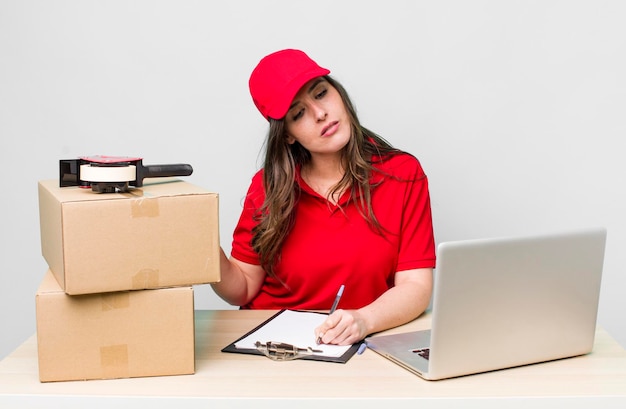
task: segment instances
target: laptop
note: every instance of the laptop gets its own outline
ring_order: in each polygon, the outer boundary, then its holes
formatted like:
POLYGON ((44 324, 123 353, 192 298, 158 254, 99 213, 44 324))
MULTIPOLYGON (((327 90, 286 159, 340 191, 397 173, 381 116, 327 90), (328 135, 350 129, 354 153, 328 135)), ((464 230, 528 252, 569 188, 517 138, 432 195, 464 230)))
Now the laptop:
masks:
POLYGON ((365 341, 369 348, 426 380, 436 380, 474 374, 587 354, 592 350, 595 333, 606 237, 606 228, 589 229, 534 236, 482 239, 441 243, 437 249, 438 259, 434 282, 431 329, 398 334, 369 336, 365 341))

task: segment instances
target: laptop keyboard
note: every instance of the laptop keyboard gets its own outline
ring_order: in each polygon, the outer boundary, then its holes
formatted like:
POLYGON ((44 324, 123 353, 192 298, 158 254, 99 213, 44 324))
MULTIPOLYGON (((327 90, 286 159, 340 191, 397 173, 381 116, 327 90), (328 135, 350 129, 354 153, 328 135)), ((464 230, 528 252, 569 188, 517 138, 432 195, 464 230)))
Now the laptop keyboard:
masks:
POLYGON ((416 353, 420 356, 427 360, 429 359, 429 355, 430 349, 428 348, 417 348, 419 349, 415 349, 411 350, 411 352, 416 353))

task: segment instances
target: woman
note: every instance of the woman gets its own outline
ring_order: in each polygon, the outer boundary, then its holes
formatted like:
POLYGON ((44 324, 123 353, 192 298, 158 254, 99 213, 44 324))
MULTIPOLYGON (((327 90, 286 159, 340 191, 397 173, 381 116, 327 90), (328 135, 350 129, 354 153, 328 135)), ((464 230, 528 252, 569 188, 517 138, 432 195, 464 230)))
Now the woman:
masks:
POLYGON ((345 345, 355 343, 369 334, 406 323, 421 314, 428 306, 432 289, 432 270, 435 265, 435 250, 427 179, 417 159, 393 147, 383 139, 360 125, 353 107, 343 87, 328 75, 330 71, 320 66, 299 50, 288 49, 273 53, 262 59, 251 74, 249 85, 254 104, 269 122, 264 168, 253 177, 234 236, 230 259, 221 251, 221 282, 212 285, 216 293, 230 304, 248 308, 271 309, 330 309, 340 285, 346 286, 338 307, 314 333, 322 343, 345 345))

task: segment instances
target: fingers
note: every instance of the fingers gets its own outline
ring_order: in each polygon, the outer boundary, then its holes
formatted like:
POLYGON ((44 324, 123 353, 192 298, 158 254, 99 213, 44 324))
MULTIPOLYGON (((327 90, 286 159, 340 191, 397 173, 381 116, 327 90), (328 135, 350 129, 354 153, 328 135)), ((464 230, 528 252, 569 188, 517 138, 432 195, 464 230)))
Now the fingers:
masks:
POLYGON ((330 341, 334 338, 334 334, 337 330, 335 329, 337 325, 340 321, 339 317, 342 311, 343 310, 337 310, 326 319, 320 326, 315 329, 316 339, 318 344, 327 343, 331 343, 330 341))
POLYGON ((326 336, 326 332, 333 327, 334 327, 334 323, 332 326, 328 321, 330 320, 326 319, 320 326, 315 329, 316 343, 318 344, 327 343, 325 342, 324 341, 324 336, 326 336))
POLYGON ((349 311, 341 310, 337 310, 332 314, 315 330, 316 338, 319 343, 341 345, 348 345, 360 340, 360 333, 359 326, 357 325, 353 315, 349 311))

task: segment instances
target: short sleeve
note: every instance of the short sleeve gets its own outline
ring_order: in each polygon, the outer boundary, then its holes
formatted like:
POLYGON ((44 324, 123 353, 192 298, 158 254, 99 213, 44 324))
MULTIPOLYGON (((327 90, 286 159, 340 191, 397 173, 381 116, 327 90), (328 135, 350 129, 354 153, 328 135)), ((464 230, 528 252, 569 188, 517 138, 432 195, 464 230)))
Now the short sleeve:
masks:
POLYGON ((257 223, 257 216, 265 197, 263 186, 263 174, 261 170, 253 177, 245 198, 242 211, 237 225, 234 231, 233 236, 231 255, 235 258, 246 263, 260 265, 259 256, 252 246, 253 233, 252 232, 257 223))

